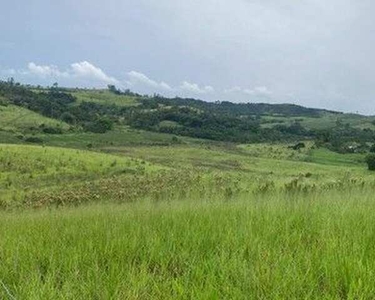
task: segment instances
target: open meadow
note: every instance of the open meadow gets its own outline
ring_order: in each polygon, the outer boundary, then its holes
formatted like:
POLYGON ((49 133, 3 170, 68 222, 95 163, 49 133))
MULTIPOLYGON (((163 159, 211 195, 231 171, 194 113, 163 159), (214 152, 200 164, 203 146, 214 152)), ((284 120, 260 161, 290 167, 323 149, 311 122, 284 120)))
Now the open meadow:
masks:
POLYGON ((5 1, 1 1, 0 33, 0 300, 375 300, 375 0, 306 0, 302 1, 262 0, 167 0, 5 1))
MULTIPOLYGON (((72 90, 71 95, 55 91, 49 92, 38 89, 32 101, 23 103, 0 105, 0 299, 373 299, 375 294, 375 222, 374 173, 368 169, 366 158, 372 148, 372 118, 349 115, 340 116, 341 120, 349 120, 350 124, 342 126, 333 113, 323 112, 321 118, 304 116, 300 122, 314 128, 327 121, 332 126, 336 126, 333 133, 307 131, 294 123, 296 116, 262 115, 254 132, 260 135, 261 142, 244 140, 236 131, 234 142, 230 130, 222 135, 212 135, 212 127, 202 128, 193 124, 157 119, 156 127, 147 127, 148 118, 129 121, 143 105, 146 113, 166 113, 170 103, 159 104, 158 109, 139 103, 135 96, 115 95, 103 90, 72 90), (53 110, 62 109, 61 118, 39 109, 50 103, 49 96, 65 99, 60 108, 53 106, 53 110), (291 122, 290 127, 277 127, 276 119, 291 122), (103 111, 117 121, 112 124, 110 119, 95 117, 103 111), (364 140, 350 142, 359 129, 364 140), (334 137, 339 132, 345 141, 339 145, 334 137), (92 115, 83 115, 92 109, 92 115), (280 134, 283 139, 273 140, 280 134)), ((250 123, 238 125, 236 119, 224 119, 228 128, 252 128, 250 123)), ((222 126, 208 115, 206 122, 212 126, 222 126)), ((189 117, 184 106, 180 112, 184 121, 189 117)), ((194 123, 197 110, 195 106, 192 111, 194 123)))
POLYGON ((2 262, 0 266, 1 284, 0 294, 2 299, 101 299, 307 299, 372 299, 374 294, 375 264, 374 249, 375 215, 369 207, 375 206, 372 189, 357 189, 311 194, 297 194, 291 195, 275 192, 264 195, 250 195, 228 199, 208 198, 193 198, 177 200, 173 197, 165 197, 162 201, 147 200, 119 205, 111 204, 96 204, 82 207, 6 213, 1 213, 0 228, 2 234, 0 240, 2 262))
POLYGON ((95 151, 24 145, 0 145, 1 176, 0 181, 2 211, 0 221, 0 258, 0 295, 2 299, 273 299, 371 299, 375 292, 374 222, 375 216, 371 208, 375 205, 373 194, 375 180, 361 161, 361 155, 342 155, 319 149, 306 149, 296 152, 283 145, 242 145, 235 147, 222 145, 196 144, 194 140, 175 145, 101 146, 95 151))

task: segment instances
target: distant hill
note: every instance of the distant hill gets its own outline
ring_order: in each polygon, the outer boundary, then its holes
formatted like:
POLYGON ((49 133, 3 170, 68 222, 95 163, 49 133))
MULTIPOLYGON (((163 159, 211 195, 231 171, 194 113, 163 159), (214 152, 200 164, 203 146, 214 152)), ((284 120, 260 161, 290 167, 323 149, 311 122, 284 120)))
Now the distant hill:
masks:
POLYGON ((340 151, 354 142, 366 147, 375 141, 375 118, 353 114, 347 114, 323 109, 309 108, 293 104, 239 103, 223 102, 207 102, 195 99, 166 98, 159 95, 151 96, 144 96, 128 91, 123 92, 112 86, 107 90, 83 89, 67 89, 56 86, 49 88, 38 88, 2 81, 0 85, 0 111, 12 124, 0 122, 1 130, 28 133, 42 132, 48 134, 63 134, 67 130, 74 132, 80 131, 100 134, 118 128, 131 128, 182 136, 227 142, 242 143, 285 141, 315 140, 319 143, 328 145, 331 149, 340 151))
POLYGON ((154 97, 150 99, 146 98, 141 100, 142 104, 151 106, 157 104, 168 106, 184 106, 193 107, 199 109, 207 110, 218 113, 225 113, 237 116, 251 115, 253 116, 272 115, 288 117, 304 116, 307 117, 319 117, 323 113, 342 114, 338 112, 321 109, 309 108, 293 104, 278 104, 256 103, 235 103, 226 101, 208 102, 194 99, 172 98, 166 98, 158 96, 160 97, 154 97))

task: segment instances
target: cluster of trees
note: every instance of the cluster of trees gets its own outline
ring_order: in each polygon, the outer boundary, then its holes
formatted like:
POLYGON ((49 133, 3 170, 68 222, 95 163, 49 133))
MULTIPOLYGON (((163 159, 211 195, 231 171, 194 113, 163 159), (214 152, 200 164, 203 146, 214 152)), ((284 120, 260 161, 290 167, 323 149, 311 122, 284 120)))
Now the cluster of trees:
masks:
POLYGON ((295 116, 314 117, 319 117, 324 112, 329 112, 337 114, 341 113, 326 110, 310 108, 292 104, 277 104, 255 103, 234 103, 226 101, 207 102, 200 100, 193 99, 173 98, 166 98, 156 95, 157 96, 141 99, 142 105, 147 108, 157 108, 160 106, 167 106, 190 107, 205 111, 209 111, 213 113, 222 115, 225 114, 238 117, 241 116, 250 116, 275 115, 295 117, 295 116))
MULTIPOLYGON (((152 97, 143 97, 129 91, 122 91, 111 85, 107 87, 111 92, 121 95, 132 95, 138 97, 139 106, 127 107, 89 102, 77 102, 76 98, 67 90, 58 88, 57 84, 47 90, 40 90, 36 92, 29 88, 11 81, 0 81, 0 99, 7 99, 9 103, 27 108, 48 117, 62 120, 76 128, 97 133, 103 133, 112 129, 115 123, 125 124, 134 128, 214 140, 245 143, 250 142, 279 141, 294 141, 306 139, 315 139, 318 146, 323 146, 338 152, 369 151, 369 145, 375 141, 375 132, 369 129, 360 129, 338 122, 335 128, 327 130, 307 130, 297 121, 291 124, 279 124, 269 128, 261 127, 262 115, 281 115, 294 117, 299 116, 319 117, 324 110, 312 109, 295 105, 283 104, 278 105, 262 104, 236 104, 228 102, 222 102, 210 103, 198 100, 177 98, 171 99, 156 95, 152 97)), ((62 129, 46 128, 40 128, 45 133, 60 133, 62 129)))
POLYGON ((110 92, 117 95, 123 95, 135 97, 141 97, 141 95, 133 92, 129 89, 122 90, 118 88, 114 85, 108 85, 107 87, 110 92))
POLYGON ((324 110, 307 108, 295 105, 285 104, 276 105, 247 103, 248 104, 236 104, 228 102, 222 102, 210 103, 194 99, 166 98, 158 96, 139 99, 141 104, 129 119, 129 124, 134 127, 143 129, 217 140, 239 142, 286 141, 308 139, 312 139, 316 141, 317 146, 324 146, 334 151, 343 153, 352 152, 368 152, 371 143, 375 142, 375 131, 368 129, 355 128, 338 121, 335 127, 325 130, 306 130, 295 117, 319 117, 326 112, 337 114, 339 118, 341 113, 324 110), (261 128, 261 117, 266 115, 294 117, 295 121, 290 125, 279 124, 269 128, 261 128), (178 126, 158 126, 164 121, 171 121, 178 126))
MULTIPOLYGON (((122 122, 135 128, 215 140, 237 142, 257 142, 311 137, 311 133, 297 123, 290 126, 277 126, 271 129, 261 129, 259 115, 271 109, 286 113, 296 114, 299 109, 301 114, 315 115, 314 110, 296 106, 282 105, 275 107, 265 104, 248 104, 240 105, 227 102, 208 103, 200 100, 176 98, 172 99, 164 98, 159 96, 138 98, 141 105, 134 107, 121 107, 114 105, 101 104, 90 102, 78 102, 67 90, 59 89, 56 83, 51 89, 35 92, 31 89, 11 81, 6 82, 2 81, 0 85, 0 94, 6 97, 12 104, 24 107, 48 117, 58 119, 87 131, 102 133, 112 129, 116 122, 122 122), (178 126, 159 126, 162 121, 171 121, 178 126)), ((130 94, 140 96, 129 91, 121 91, 111 84, 107 89, 116 94, 130 94)), ((50 133, 58 133, 51 128, 46 130, 50 133)))
POLYGON ((188 107, 173 107, 168 109, 152 110, 139 110, 134 112, 129 120, 130 125, 134 127, 149 130, 175 134, 215 140, 230 141, 243 141, 256 138, 260 128, 259 123, 250 118, 242 119, 226 116, 221 116, 206 112, 198 112, 188 107), (158 126, 162 121, 170 121, 176 124, 176 126, 158 126))
POLYGON ((333 151, 341 153, 347 153, 360 152, 364 153, 370 151, 371 148, 369 144, 375 142, 375 132, 370 129, 365 129, 355 128, 348 125, 350 124, 342 124, 338 123, 335 127, 328 130, 320 130, 315 132, 315 142, 317 146, 325 147, 333 151))
MULTIPOLYGON (((11 104, 23 107, 39 113, 44 116, 51 118, 58 119, 75 126, 80 127, 87 131, 102 133, 112 129, 114 120, 114 116, 118 109, 114 106, 106 106, 94 103, 82 102, 84 103, 77 103, 76 98, 69 93, 60 90, 56 84, 47 91, 42 91, 34 92, 33 90, 11 80, 6 81, 0 81, 0 96, 6 99, 11 104)), ((60 128, 52 128, 40 128, 44 133, 62 133, 60 128)))
POLYGON ((139 107, 133 111, 128 121, 131 126, 136 128, 173 134, 223 141, 238 142, 242 143, 251 142, 274 141, 283 139, 292 140, 296 138, 306 138, 311 136, 310 132, 306 130, 298 123, 287 126, 278 126, 274 128, 261 128, 259 120, 255 117, 249 116, 244 116, 240 118, 226 113, 214 113, 206 110, 202 111, 186 106, 170 106, 157 109, 143 109, 139 107), (164 121, 171 121, 171 126, 159 126, 164 121))

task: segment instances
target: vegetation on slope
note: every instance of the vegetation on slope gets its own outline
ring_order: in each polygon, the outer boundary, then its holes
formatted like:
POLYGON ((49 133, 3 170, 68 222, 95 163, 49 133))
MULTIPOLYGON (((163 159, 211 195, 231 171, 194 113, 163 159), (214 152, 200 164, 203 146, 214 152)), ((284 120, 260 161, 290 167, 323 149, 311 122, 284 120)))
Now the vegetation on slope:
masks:
POLYGON ((373 225, 375 216, 369 208, 374 204, 372 195, 375 185, 372 172, 365 168, 366 151, 375 151, 372 118, 284 105, 210 103, 189 99, 172 99, 144 96, 110 87, 108 91, 59 89, 56 85, 50 89, 32 89, 10 82, 0 83, 0 183, 0 258, 0 299, 35 299, 205 299, 209 298, 262 299, 371 299, 374 293, 373 225))
POLYGON ((63 190, 74 190, 77 186, 86 182, 111 177, 128 174, 135 175, 147 174, 154 170, 160 170, 161 168, 139 160, 79 150, 55 148, 51 147, 7 145, 0 145, 0 200, 1 206, 5 208, 9 206, 20 206, 30 197, 35 198, 46 191, 53 193, 59 193, 63 190))
POLYGON ((29 133, 42 132, 47 133, 53 128, 57 132, 60 128, 59 133, 69 130, 69 125, 65 122, 45 117, 39 114, 25 108, 13 105, 0 105, 0 126, 1 130, 5 131, 9 131, 15 133, 29 133))
POLYGON ((355 115, 347 115, 324 110, 305 108, 300 106, 284 104, 280 105, 262 104, 235 104, 227 102, 208 103, 203 101, 192 99, 170 99, 159 96, 143 96, 129 92, 122 92, 111 86, 108 91, 96 90, 61 89, 56 85, 49 89, 40 89, 36 91, 10 81, 0 83, 0 97, 11 104, 23 107, 41 114, 46 117, 61 120, 71 125, 78 131, 87 131, 97 133, 104 133, 118 126, 129 126, 133 128, 150 131, 168 133, 176 135, 230 142, 248 143, 272 141, 295 141, 303 139, 316 139, 319 143, 336 151, 347 151, 350 143, 358 143, 364 151, 368 150, 368 143, 373 143, 375 136, 372 123, 373 119, 355 115), (315 125, 324 123, 331 124, 323 128, 315 125))

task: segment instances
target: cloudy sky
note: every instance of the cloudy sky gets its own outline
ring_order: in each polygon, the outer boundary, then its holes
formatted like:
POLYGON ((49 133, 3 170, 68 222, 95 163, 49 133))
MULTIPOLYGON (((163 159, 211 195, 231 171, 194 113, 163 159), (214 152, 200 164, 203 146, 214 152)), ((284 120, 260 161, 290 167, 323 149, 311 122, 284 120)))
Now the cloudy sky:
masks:
POLYGON ((244 102, 294 103, 309 106, 371 114, 375 114, 375 8, 374 0, 301 0, 297 1, 267 0, 81 0, 52 1, 48 0, 23 0, 2 2, 0 21, 0 77, 4 79, 12 76, 19 82, 48 85, 57 82, 62 86, 101 87, 111 84, 143 93, 158 93, 170 96, 178 95, 200 98, 210 101, 225 100, 244 102))

